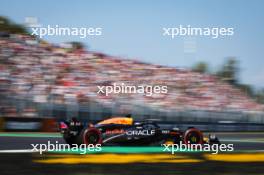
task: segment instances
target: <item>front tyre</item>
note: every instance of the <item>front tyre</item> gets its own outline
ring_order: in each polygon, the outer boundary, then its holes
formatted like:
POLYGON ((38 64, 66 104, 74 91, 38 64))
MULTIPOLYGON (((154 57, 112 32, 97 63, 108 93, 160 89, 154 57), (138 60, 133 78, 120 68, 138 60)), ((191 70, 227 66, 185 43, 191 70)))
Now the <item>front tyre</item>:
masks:
POLYGON ((185 131, 183 138, 185 144, 202 144, 203 142, 203 135, 200 130, 199 130, 195 128, 189 128, 189 129, 185 131))

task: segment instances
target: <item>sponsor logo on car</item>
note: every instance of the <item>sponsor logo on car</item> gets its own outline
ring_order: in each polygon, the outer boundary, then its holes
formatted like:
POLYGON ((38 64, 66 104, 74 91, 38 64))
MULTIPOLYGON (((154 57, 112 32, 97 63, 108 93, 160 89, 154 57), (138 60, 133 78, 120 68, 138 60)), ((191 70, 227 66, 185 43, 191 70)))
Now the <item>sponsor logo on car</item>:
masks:
POLYGON ((129 136, 133 135, 140 136, 138 135, 145 136, 154 135, 155 134, 155 130, 130 130, 132 131, 128 131, 127 130, 126 135, 131 135, 129 136))

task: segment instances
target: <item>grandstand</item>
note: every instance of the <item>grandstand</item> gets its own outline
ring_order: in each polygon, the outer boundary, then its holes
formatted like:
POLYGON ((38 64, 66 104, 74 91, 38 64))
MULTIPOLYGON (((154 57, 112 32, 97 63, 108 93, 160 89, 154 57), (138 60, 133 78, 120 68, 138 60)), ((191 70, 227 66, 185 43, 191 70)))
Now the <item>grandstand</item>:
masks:
POLYGON ((10 116, 25 113, 25 115, 34 116, 34 113, 38 113, 39 108, 30 106, 20 108, 12 106, 14 101, 6 104, 3 99, 12 99, 16 102, 21 101, 25 101, 29 104, 33 103, 39 105, 65 105, 71 108, 81 108, 93 104, 95 107, 108 109, 125 113, 132 113, 138 109, 147 109, 161 112, 174 112, 195 110, 198 111, 231 112, 263 112, 264 107, 231 85, 218 79, 213 75, 197 73, 187 69, 176 68, 150 64, 137 61, 119 58, 101 53, 80 50, 73 52, 69 52, 69 49, 51 44, 43 41, 39 41, 27 35, 14 34, 0 37, 0 65, 1 97, 3 97, 1 102, 2 113, 10 116), (134 85, 164 85, 168 86, 168 94, 154 94, 150 97, 140 94, 111 94, 107 96, 97 93, 98 89, 97 86, 108 85, 108 87, 114 83, 124 83, 134 85))

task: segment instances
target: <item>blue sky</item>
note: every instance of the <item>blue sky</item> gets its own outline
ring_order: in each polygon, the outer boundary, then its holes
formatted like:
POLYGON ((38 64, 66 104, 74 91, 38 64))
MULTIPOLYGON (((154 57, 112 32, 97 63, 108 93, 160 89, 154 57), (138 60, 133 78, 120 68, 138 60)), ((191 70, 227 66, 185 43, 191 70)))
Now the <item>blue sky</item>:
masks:
POLYGON ((264 1, 258 0, 249 1, 231 0, 221 0, 216 1, 206 0, 184 0, 180 1, 176 0, 134 0, 128 1, 120 0, 106 1, 100 0, 95 1, 87 0, 60 0, 56 1, 52 0, 39 1, 33 0, 1 0, 0 11, 0 15, 6 16, 18 23, 23 23, 26 17, 37 17, 40 23, 44 25, 54 25, 74 27, 103 27, 103 35, 99 37, 94 37, 82 39, 78 37, 56 37, 52 36, 44 38, 51 42, 58 43, 68 41, 80 41, 86 43, 90 50, 103 52, 111 55, 129 58, 157 64, 180 67, 189 67, 199 61, 205 61, 209 63, 214 72, 224 61, 229 56, 235 57, 239 60, 241 68, 241 74, 240 78, 243 83, 251 84, 259 88, 264 87, 264 60, 263 56, 264 46, 263 44, 264 38, 263 30, 264 26, 264 1), (180 25, 190 25, 194 27, 234 27, 234 36, 224 37, 213 39, 209 37, 195 37, 196 51, 192 53, 188 53, 184 52, 184 37, 178 37, 173 40, 163 36, 163 27, 177 27, 180 25))

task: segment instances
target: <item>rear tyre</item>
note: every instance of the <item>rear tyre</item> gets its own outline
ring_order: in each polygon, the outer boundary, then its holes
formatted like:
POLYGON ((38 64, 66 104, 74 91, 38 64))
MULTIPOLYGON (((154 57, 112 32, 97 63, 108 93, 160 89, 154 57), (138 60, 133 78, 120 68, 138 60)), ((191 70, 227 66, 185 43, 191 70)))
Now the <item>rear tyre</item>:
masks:
POLYGON ((96 128, 89 128, 85 130, 83 134, 83 143, 87 145, 90 144, 94 145, 98 144, 102 144, 102 135, 100 131, 96 128))

